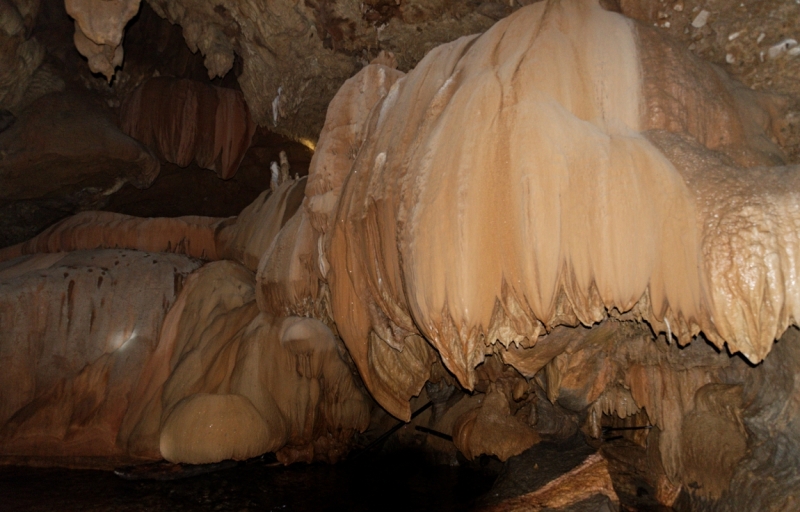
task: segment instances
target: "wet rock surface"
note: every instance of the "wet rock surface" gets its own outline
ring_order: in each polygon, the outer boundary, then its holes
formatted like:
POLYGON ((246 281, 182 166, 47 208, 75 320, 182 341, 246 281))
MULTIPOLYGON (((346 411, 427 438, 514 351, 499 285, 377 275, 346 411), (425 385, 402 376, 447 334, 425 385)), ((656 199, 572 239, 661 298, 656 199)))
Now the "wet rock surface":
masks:
MULTIPOLYGON (((0 206, 0 214, 16 242, 72 211, 101 207, 138 215, 240 215, 238 219, 135 219, 96 213, 77 216, 20 249, 24 253, 127 247, 233 261, 208 264, 201 272, 217 272, 214 283, 238 283, 227 310, 206 314, 199 305, 175 326, 182 344, 203 346, 196 366, 178 364, 172 394, 151 393, 166 414, 146 420, 147 456, 205 462, 278 450, 260 424, 287 417, 294 426, 276 437, 281 461, 341 458, 353 432, 331 437, 323 430, 340 405, 314 405, 331 381, 327 360, 385 408, 401 419, 430 399, 434 407, 398 432, 398 443, 426 447, 425 459, 471 467, 492 454, 509 461, 496 490, 503 509, 616 510, 666 510, 796 509, 798 476, 796 306, 797 166, 799 148, 797 2, 705 0, 602 0, 601 7, 567 0, 528 7, 543 13, 536 49, 523 56, 531 24, 504 19, 482 36, 464 38, 425 54, 435 45, 485 28, 521 7, 519 2, 445 4, 432 0, 355 4, 350 0, 263 5, 251 2, 150 1, 130 28, 130 66, 120 68, 122 23, 112 26, 112 41, 87 41, 98 27, 75 27, 69 19, 34 26, 37 2, 0 0, 4 12, 17 13, 3 28, 10 43, 29 53, 12 87, 0 76, 3 137, 20 147, 25 104, 48 100, 47 91, 84 87, 100 98, 110 134, 125 97, 158 74, 203 81, 205 72, 232 97, 244 97, 256 121, 297 138, 315 139, 330 98, 348 76, 378 57, 344 85, 331 103, 310 178, 287 181, 311 155, 283 140, 288 158, 255 141, 248 152, 208 165, 227 177, 243 155, 241 170, 227 183, 195 167, 171 167, 146 191, 81 175, 93 166, 120 167, 79 150, 71 163, 57 162, 35 192, 0 206), (275 353, 259 360, 240 341, 272 321, 270 315, 305 317, 324 337, 268 336, 275 353), (307 389, 275 415, 264 389, 288 398, 298 387, 256 380, 296 372, 307 389), (214 424, 238 432, 224 449, 192 419, 211 415, 231 421, 214 424), (584 456, 585 445, 539 443, 516 459, 516 454, 542 439, 565 439, 581 430, 597 452, 584 456), (89 74, 74 45, 85 54, 104 57, 103 78, 89 74), (541 170, 558 161, 566 171, 516 176, 534 161, 541 170), (44 30, 65 22, 69 38, 44 30), (166 49, 184 39, 195 53, 166 49), (281 359, 283 364, 262 374, 253 369, 281 359), (553 490, 575 498, 567 503, 551 501, 553 490), (320 340, 328 357, 315 358, 312 348, 320 340), (619 11, 642 22, 637 26, 611 13, 619 11), (731 82, 720 68, 745 82, 731 82), (227 321, 240 313, 249 321, 227 321)), ((68 418, 67 433, 49 437, 69 443, 92 415, 89 398, 103 387, 103 372, 85 372, 26 408, 4 432, 57 429, 55 417, 68 418)), ((218 487, 168 488, 186 506, 249 508, 262 495, 223 478, 218 487)), ((209 149, 211 137, 182 148, 180 143, 203 116, 211 124, 248 132, 245 122, 220 123, 200 107, 162 141, 161 156, 180 148, 181 165, 209 149)), ((291 505, 327 508, 318 495, 283 494, 291 505)), ((287 486, 318 475, 319 466, 293 466, 287 486)), ((422 509, 414 479, 393 478, 411 494, 405 508, 422 509)), ((371 496, 373 490, 350 484, 347 464, 330 481, 371 496)), ((121 450, 109 421, 103 443, 109 455, 121 450)), ((158 508, 165 487, 136 487, 158 508)), ((398 421, 375 406, 370 428, 398 421)), ((208 285, 197 304, 220 300, 219 286, 208 285)), ((466 502, 437 501, 424 490, 419 494, 443 510, 466 502)), ((377 464, 363 480, 396 475, 377 464)), ((16 317, 14 294, 7 294, 6 317, 16 317)), ((98 447, 85 442, 69 465, 98 447)), ((53 22, 51 6, 46 0, 41 20, 53 22)), ((366 428, 366 412, 351 427, 366 428)), ((375 484, 389 496, 403 492, 375 484)), ((411 476, 427 468, 417 460, 411 476)), ((152 121, 158 127, 181 117, 152 121)), ((92 502, 74 508, 110 507, 92 502)))

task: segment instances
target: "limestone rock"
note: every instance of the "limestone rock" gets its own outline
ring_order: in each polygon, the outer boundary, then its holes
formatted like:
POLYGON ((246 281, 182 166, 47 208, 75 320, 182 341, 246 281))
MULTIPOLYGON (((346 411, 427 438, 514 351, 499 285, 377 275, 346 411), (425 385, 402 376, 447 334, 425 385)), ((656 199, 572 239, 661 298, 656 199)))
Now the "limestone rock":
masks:
POLYGON ((508 402, 503 394, 493 389, 486 395, 480 407, 473 409, 460 418, 455 424, 453 432, 453 439, 456 446, 467 458, 471 459, 482 454, 495 455, 503 462, 513 455, 518 455, 539 441, 539 437, 536 432, 511 414, 508 402))
POLYGON ((619 498, 613 486, 607 461, 579 440, 574 439, 561 445, 545 443, 509 460, 481 509, 487 512, 534 511, 619 511, 619 498))
POLYGON ((463 3, 453 4, 436 0, 409 0, 392 6, 351 0, 300 3, 281 0, 266 5, 255 1, 225 1, 212 4, 195 0, 153 0, 148 2, 159 15, 182 27, 189 49, 202 53, 210 77, 223 76, 234 66, 235 56, 242 57, 242 70, 238 80, 256 123, 299 138, 316 139, 323 124, 325 110, 341 84, 385 49, 395 53, 400 69, 411 68, 434 46, 464 35, 481 31, 510 10, 505 2, 491 2, 484 8, 491 16, 473 10, 463 3))
POLYGON ((136 141, 119 131, 111 121, 110 116, 91 99, 74 91, 52 94, 42 97, 20 114, 12 126, 0 134, 0 146, 3 152, 0 171, 5 187, 0 192, 0 200, 6 201, 47 197, 60 189, 74 190, 77 185, 106 189, 128 182, 140 188, 148 186, 158 174, 159 166, 153 154, 136 141))
POLYGON ((122 106, 121 127, 124 132, 152 149, 165 160, 183 167, 187 166, 195 159, 201 168, 214 170, 221 179, 228 179, 235 174, 253 138, 255 127, 241 93, 235 90, 206 85, 192 80, 157 77, 146 81, 133 91, 122 106))
MULTIPOLYGON (((52 252, 29 259, 32 269, 62 257, 55 251, 115 246, 182 253, 219 261, 194 272, 161 326, 157 353, 137 366, 140 376, 118 430, 115 449, 130 455, 205 462, 275 450, 282 461, 339 458, 353 432, 366 427, 366 406, 333 333, 339 334, 368 391, 391 414, 407 420, 414 397, 429 387, 445 432, 469 458, 485 452, 506 459, 545 436, 565 437, 579 429, 598 440, 609 425, 647 427, 631 439, 649 446, 647 460, 660 501, 695 500, 789 503, 797 475, 795 459, 797 393, 794 350, 800 293, 792 276, 797 273, 798 173, 771 139, 778 136, 781 100, 743 88, 651 30, 601 7, 625 11, 631 2, 566 0, 544 2, 521 9, 483 34, 464 37, 434 50, 407 74, 391 69, 392 58, 368 66, 346 83, 331 105, 308 179, 279 181, 235 218, 136 219, 92 213, 74 217, 28 243, 1 252, 0 260, 38 251, 52 252), (471 398, 454 405, 425 383, 473 391, 471 398), (755 489, 753 484, 774 466, 783 478, 755 489), (725 348, 762 365, 755 369, 716 350, 725 348), (772 362, 774 350, 787 360, 772 362)), ((336 17, 351 4, 319 5, 206 4, 153 1, 160 14, 180 22, 213 73, 223 74, 246 52, 242 85, 246 99, 258 95, 253 117, 279 125, 288 112, 302 112, 306 88, 295 79, 318 69, 281 75, 257 74, 256 64, 278 40, 257 37, 293 23, 303 38, 313 30, 306 17, 331 45, 349 45, 362 33, 336 17)), ((603 462, 593 459, 592 471, 572 473, 528 505, 568 507, 559 497, 593 500, 610 488, 603 462)), ((61 398, 104 389, 102 374, 89 371, 65 385, 61 398)), ((311 36, 292 56, 326 54, 321 70, 345 62, 311 36)), ((368 17, 414 16, 406 4, 379 12, 370 3, 368 17)), ((62 414, 51 399, 29 409, 36 418, 62 414)), ((497 5, 482 8, 485 17, 499 18, 509 10, 497 5)), ((182 127, 164 152, 181 147, 182 127)))
POLYGON ((333 335, 324 324, 312 319, 274 317, 259 312, 255 302, 253 274, 235 262, 219 262, 207 265, 190 278, 181 296, 165 321, 159 345, 159 356, 146 371, 153 377, 139 389, 136 407, 130 407, 120 432, 121 440, 133 454, 152 454, 156 447, 167 460, 197 463, 215 462, 229 458, 244 459, 277 450, 279 458, 286 463, 298 460, 336 460, 343 454, 354 431, 366 429, 368 418, 367 404, 337 350, 333 335))
POLYGON ((339 354, 332 332, 324 324, 312 319, 272 317, 259 312, 255 300, 253 274, 235 262, 209 264, 185 279, 200 263, 183 256, 116 250, 27 255, 0 265, 0 319, 9 326, 0 342, 3 358, 14 363, 7 369, 0 404, 0 454, 45 457, 105 457, 166 458, 173 461, 196 463, 215 462, 229 458, 244 459, 274 450, 286 464, 295 460, 336 460, 343 455, 354 432, 367 427, 368 405, 339 354))
POLYGON ((342 186, 365 138, 368 119, 374 106, 389 94, 395 84, 404 74, 386 66, 376 64, 367 66, 354 76, 345 82, 328 107, 326 121, 309 168, 309 182, 306 194, 309 200, 306 207, 315 230, 323 234, 331 232, 338 202, 342 186))
POLYGON ((588 0, 533 4, 500 21, 483 35, 466 37, 434 50, 374 105, 341 194, 335 226, 325 250, 334 320, 369 389, 386 408, 403 418, 409 413, 390 381, 380 382, 368 360, 368 347, 375 334, 397 352, 412 334, 431 341, 445 364, 467 390, 476 385, 475 370, 495 344, 535 347, 539 336, 559 325, 593 325, 614 310, 648 322, 656 332, 685 344, 701 331, 713 342, 756 362, 764 358, 800 306, 792 282, 776 278, 796 271, 796 196, 778 190, 797 179, 797 167, 747 168, 738 166, 781 162, 781 153, 771 141, 770 100, 740 91, 709 66, 693 61, 690 68, 711 78, 698 82, 642 69, 657 66, 640 46, 657 43, 638 35, 635 23, 588 0), (704 105, 714 115, 681 118, 693 104, 704 105), (680 87, 677 108, 657 99, 680 87))
POLYGON ((0 53, 2 61, 0 68, 0 107, 16 112, 24 101, 25 92, 34 74, 43 61, 45 52, 42 46, 36 40, 27 38, 30 27, 20 9, 31 2, 17 2, 9 0, 3 0, 0 4, 0 41, 4 50, 0 53))
POLYGON ((123 248, 154 252, 177 253, 203 259, 217 259, 216 231, 231 220, 193 216, 174 218, 139 218, 115 213, 90 211, 74 215, 52 226, 36 237, 23 243, 0 250, 0 262, 28 254, 113 248, 123 248))
POLYGON ((123 133, 112 123, 109 114, 83 93, 68 91, 45 95, 37 100, 21 113, 14 124, 0 134, 0 206, 4 211, 4 221, 0 230, 0 245, 7 245, 29 238, 43 228, 57 220, 76 211, 102 206, 109 195, 128 182, 140 188, 148 186, 159 173, 159 162, 149 150, 123 133))
POLYGON ((217 236, 220 257, 238 261, 254 272, 258 270, 260 262, 272 245, 281 230, 298 211, 303 201, 306 179, 289 180, 280 185, 275 191, 266 190, 239 214, 235 222, 223 227, 217 236))
POLYGON ((124 28, 128 21, 135 16, 139 9, 140 0, 64 0, 68 15, 75 19, 75 44, 77 48, 89 61, 89 67, 94 72, 104 74, 110 83, 114 75, 115 69, 122 64, 123 56, 122 42, 124 34, 124 28))
POLYGON ((324 317, 316 310, 321 298, 319 283, 319 273, 316 266, 318 251, 317 239, 304 210, 301 209, 290 218, 278 234, 270 248, 261 259, 256 277, 259 308, 263 311, 286 316, 290 315, 324 317))
POLYGON ((742 417, 742 387, 738 385, 708 384, 697 391, 694 398, 695 408, 683 418, 682 430, 682 462, 688 470, 682 476, 683 483, 697 489, 699 494, 715 499, 719 497, 729 486, 738 463, 745 456, 747 449, 747 438, 742 417))
POLYGON ((117 431, 129 406, 135 401, 131 395, 143 375, 142 371, 157 349, 162 322, 176 299, 187 277, 200 263, 183 256, 120 250, 105 250, 25 256, 0 264, 0 358, 6 362, 0 380, 0 454, 46 457, 108 457, 126 454, 117 443, 117 431))

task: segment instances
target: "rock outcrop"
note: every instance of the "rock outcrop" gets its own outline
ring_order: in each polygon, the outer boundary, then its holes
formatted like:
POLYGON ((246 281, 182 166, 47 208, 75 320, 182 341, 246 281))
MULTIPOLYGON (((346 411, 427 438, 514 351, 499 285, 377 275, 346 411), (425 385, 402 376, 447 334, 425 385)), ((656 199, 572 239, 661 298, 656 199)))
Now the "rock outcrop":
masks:
POLYGON ((153 357, 149 381, 143 382, 144 388, 134 407, 130 407, 120 432, 120 441, 131 453, 196 464, 231 459, 242 460, 275 451, 284 463, 319 459, 336 461, 344 454, 354 433, 367 427, 369 417, 366 400, 357 388, 349 369, 340 358, 332 331, 317 320, 300 318, 276 318, 260 312, 255 301, 253 273, 233 262, 217 262, 205 266, 190 278, 181 296, 164 322, 158 357, 153 357))
POLYGON ((0 450, 3 454, 48 457, 110 457, 124 454, 117 443, 117 432, 129 406, 136 404, 131 396, 149 361, 158 350, 160 334, 165 317, 180 293, 187 276, 200 266, 200 262, 182 256, 121 250, 102 250, 30 255, 0 264, 0 324, 4 325, 0 339, 0 352, 4 365, 0 395, 0 450))
POLYGON ((0 4, 0 44, 3 49, 0 54, 0 107, 16 115, 36 99, 45 94, 64 89, 64 82, 59 78, 44 63, 46 50, 35 38, 29 37, 39 10, 39 0, 3 0, 0 4))
POLYGON ((111 114, 86 93, 71 89, 42 96, 21 112, 14 123, 0 134, 0 247, 27 239, 54 222, 77 211, 103 207, 109 195, 128 183, 140 188, 147 187, 158 175, 160 167, 159 161, 150 150, 120 131, 112 121, 111 114))
POLYGON ((151 459, 163 457, 176 462, 205 463, 232 458, 240 460, 275 451, 282 462, 322 460, 336 461, 346 453, 355 432, 366 429, 369 419, 367 398, 360 391, 331 330, 317 319, 272 315, 259 310, 255 271, 260 264, 256 255, 264 252, 299 209, 305 179, 283 183, 274 193, 266 192, 236 220, 192 217, 173 219, 142 219, 102 212, 86 212, 65 220, 29 242, 0 251, 0 320, 13 327, 0 335, 0 349, 12 363, 1 396, 0 454, 22 456, 65 457, 66 463, 78 463, 86 457, 151 459), (221 254, 242 262, 220 261, 203 265, 197 258, 216 260, 221 254), (45 311, 32 305, 38 299, 53 307, 45 311))

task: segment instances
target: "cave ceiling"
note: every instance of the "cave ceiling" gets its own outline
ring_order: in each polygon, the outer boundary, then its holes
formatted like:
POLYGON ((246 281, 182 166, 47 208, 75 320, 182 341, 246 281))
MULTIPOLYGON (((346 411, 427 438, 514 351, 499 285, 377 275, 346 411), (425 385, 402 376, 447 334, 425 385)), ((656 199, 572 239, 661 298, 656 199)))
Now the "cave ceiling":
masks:
MULTIPOLYGON (((222 77, 232 69, 236 56, 243 61, 238 80, 256 122, 296 137, 318 138, 327 104, 344 81, 384 51, 392 53, 401 72, 410 70, 434 47, 467 35, 483 32, 500 19, 533 2, 529 0, 370 0, 238 1, 206 2, 190 0, 166 1, 151 0, 150 4, 159 15, 180 26, 189 49, 202 53, 209 77, 222 77)), ((721 66, 749 86, 792 95, 796 101, 800 59, 787 58, 783 53, 769 59, 770 48, 788 39, 800 37, 794 33, 800 21, 796 4, 778 1, 608 0, 608 7, 657 27, 664 33, 682 40, 694 53, 721 66), (705 25, 695 21, 703 10, 709 13, 705 25)), ((797 137, 797 119, 793 118, 792 136, 797 137)))
MULTIPOLYGON (((467 35, 482 32, 500 19, 533 2, 526 0, 494 1, 490 0, 379 0, 229 1, 209 2, 190 0, 162 1, 157 0, 101 2, 88 0, 67 2, 66 9, 75 21, 73 38, 90 61, 83 64, 113 85, 106 91, 121 100, 146 77, 141 65, 124 63, 124 52, 136 52, 137 39, 125 38, 125 32, 145 18, 141 9, 151 10, 178 27, 188 48, 197 55, 209 78, 227 77, 238 81, 254 120, 260 125, 298 139, 316 140, 323 123, 328 103, 344 81, 384 51, 402 72, 413 68, 431 48, 467 35)), ((658 28, 661 32, 678 39, 695 54, 718 65, 750 87, 786 95, 790 98, 783 143, 794 156, 798 146, 798 81, 800 61, 790 47, 777 52, 778 44, 797 39, 798 9, 792 2, 775 1, 687 0, 605 0, 605 6, 658 28)), ((40 71, 45 52, 40 41, 48 34, 26 39, 34 27, 37 12, 41 20, 62 9, 60 1, 6 1, 19 15, 19 20, 8 24, 7 31, 17 50, 15 82, 0 89, 6 96, 3 103, 13 107, 26 101, 18 89, 40 71)), ((80 74, 72 61, 70 73, 80 74)), ((173 37, 168 46, 177 45, 173 37)))

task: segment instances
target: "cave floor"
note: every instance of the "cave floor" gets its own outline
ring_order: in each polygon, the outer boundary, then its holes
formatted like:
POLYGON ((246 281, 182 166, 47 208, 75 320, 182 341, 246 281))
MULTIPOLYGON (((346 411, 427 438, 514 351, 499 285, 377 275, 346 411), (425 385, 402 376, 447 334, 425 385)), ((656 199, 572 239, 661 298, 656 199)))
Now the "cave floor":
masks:
POLYGON ((643 478, 636 462, 645 454, 642 448, 624 440, 591 447, 580 441, 572 440, 561 444, 544 443, 504 465, 495 459, 484 457, 474 462, 453 466, 431 464, 424 454, 411 451, 371 454, 335 465, 309 464, 279 465, 267 457, 239 463, 233 467, 178 480, 125 480, 110 471, 16 466, 0 466, 0 509, 7 511, 43 511, 47 510, 118 511, 264 510, 269 511, 459 511, 476 510, 497 501, 498 494, 518 495, 527 492, 523 482, 509 482, 506 478, 534 459, 553 476, 564 472, 598 449, 607 460, 615 489, 619 495, 621 511, 668 512, 674 509, 658 505, 653 488, 643 478))
POLYGON ((145 480, 133 481, 125 480, 108 471, 10 466, 0 467, 0 509, 7 511, 43 511, 48 510, 114 511, 143 510, 154 511, 229 510, 306 511, 429 510, 445 511, 471 510, 477 498, 489 491, 495 475, 479 469, 426 464, 423 459, 413 454, 395 454, 332 466, 323 464, 297 464, 286 467, 272 465, 257 460, 241 463, 236 467, 180 480, 166 481, 145 480))

